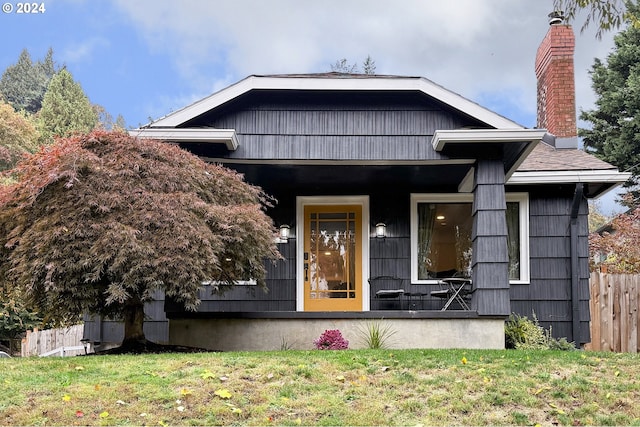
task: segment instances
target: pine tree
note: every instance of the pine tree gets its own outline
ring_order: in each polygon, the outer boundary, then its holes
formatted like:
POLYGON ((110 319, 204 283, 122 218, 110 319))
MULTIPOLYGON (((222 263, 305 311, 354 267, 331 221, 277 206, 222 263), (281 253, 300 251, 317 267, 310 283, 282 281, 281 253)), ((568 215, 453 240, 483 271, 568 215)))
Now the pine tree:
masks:
POLYGON ((376 66, 375 61, 370 57, 372 56, 368 55, 363 64, 363 70, 364 74, 371 75, 375 75, 376 73, 376 66))
MULTIPOLYGON (((348 74, 356 74, 360 73, 360 71, 357 63, 350 64, 346 58, 341 58, 343 59, 338 60, 333 64, 330 65, 332 73, 333 72, 348 74)), ((376 70, 376 65, 374 61, 369 54, 363 63, 363 73, 369 75, 374 75, 376 70)))
MULTIPOLYGON (((620 170, 633 172, 632 184, 637 182, 640 175, 640 66, 640 28, 631 25, 614 37, 615 46, 604 62, 597 58, 591 70, 592 86, 597 96, 595 109, 581 112, 580 118, 592 124, 590 129, 579 129, 579 135, 583 138, 586 151, 593 153, 600 158, 617 166, 620 170)), ((628 12, 640 18, 640 8, 636 5, 630 6, 628 12)))
POLYGON ((25 111, 29 113, 35 113, 40 110, 44 96, 50 81, 56 71, 53 59, 53 50, 50 48, 44 60, 33 63, 27 48, 22 51, 17 63, 7 68, 0 79, 0 93, 1 97, 18 111, 25 111))
POLYGON ((38 129, 41 134, 41 142, 50 143, 54 137, 65 137, 77 132, 88 132, 95 128, 98 123, 98 116, 79 83, 75 82, 72 75, 64 68, 52 78, 44 97, 41 110, 38 115, 38 129))

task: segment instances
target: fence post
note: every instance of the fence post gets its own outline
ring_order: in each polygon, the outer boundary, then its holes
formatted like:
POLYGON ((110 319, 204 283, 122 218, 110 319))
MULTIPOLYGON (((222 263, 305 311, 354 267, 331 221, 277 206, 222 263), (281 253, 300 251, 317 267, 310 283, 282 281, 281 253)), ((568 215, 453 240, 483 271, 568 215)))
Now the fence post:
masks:
POLYGON ((637 276, 630 276, 631 280, 629 282, 628 293, 629 299, 628 326, 629 324, 628 333, 628 351, 632 353, 637 353, 638 351, 638 280, 637 276))

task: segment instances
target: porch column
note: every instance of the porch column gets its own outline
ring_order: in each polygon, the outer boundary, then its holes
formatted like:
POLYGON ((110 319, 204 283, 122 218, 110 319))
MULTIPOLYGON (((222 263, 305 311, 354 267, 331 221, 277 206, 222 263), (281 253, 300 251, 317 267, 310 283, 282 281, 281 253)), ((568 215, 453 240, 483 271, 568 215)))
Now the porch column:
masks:
POLYGON ((507 237, 505 183, 504 163, 500 160, 478 160, 476 166, 473 194, 472 269, 472 278, 475 291, 472 298, 472 309, 477 311, 479 315, 510 315, 510 301, 508 271, 509 267, 507 237))

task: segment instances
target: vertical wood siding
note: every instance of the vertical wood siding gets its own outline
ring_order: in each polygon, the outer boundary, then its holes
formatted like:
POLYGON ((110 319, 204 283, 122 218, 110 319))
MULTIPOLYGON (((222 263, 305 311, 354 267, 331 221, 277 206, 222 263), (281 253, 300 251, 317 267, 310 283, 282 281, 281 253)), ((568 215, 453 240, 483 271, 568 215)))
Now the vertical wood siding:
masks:
POLYGON ((285 95, 280 103, 265 99, 259 93, 249 97, 254 102, 243 101, 216 114, 210 113, 185 126, 225 128, 235 129, 241 142, 237 150, 226 155, 230 158, 253 159, 392 160, 437 160, 444 157, 435 151, 429 142, 437 129, 457 129, 467 126, 481 125, 477 121, 460 116, 425 97, 413 97, 408 101, 402 101, 387 94, 358 97, 352 102, 345 101, 344 94, 329 95, 323 102, 317 100, 318 95, 285 95))

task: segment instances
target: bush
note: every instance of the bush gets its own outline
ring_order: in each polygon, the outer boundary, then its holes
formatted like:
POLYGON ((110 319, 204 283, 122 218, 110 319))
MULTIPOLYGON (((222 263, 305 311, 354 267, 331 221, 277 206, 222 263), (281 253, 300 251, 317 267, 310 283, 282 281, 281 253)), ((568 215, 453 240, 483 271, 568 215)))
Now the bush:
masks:
POLYGON ((524 316, 513 313, 509 318, 505 325, 505 348, 512 349, 539 350, 575 350, 575 343, 568 342, 566 338, 556 339, 552 336, 551 328, 547 331, 539 325, 536 315, 533 312, 533 321, 524 316))
POLYGON ((349 342, 344 339, 340 331, 336 329, 337 330, 325 330, 318 339, 314 340, 314 344, 316 349, 323 350, 341 350, 348 349, 349 342))

